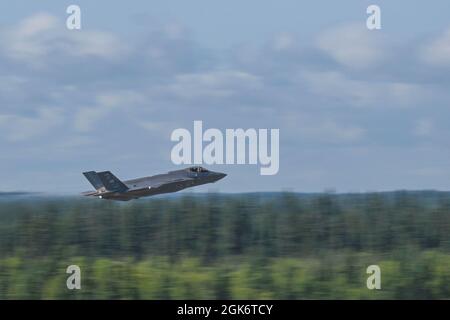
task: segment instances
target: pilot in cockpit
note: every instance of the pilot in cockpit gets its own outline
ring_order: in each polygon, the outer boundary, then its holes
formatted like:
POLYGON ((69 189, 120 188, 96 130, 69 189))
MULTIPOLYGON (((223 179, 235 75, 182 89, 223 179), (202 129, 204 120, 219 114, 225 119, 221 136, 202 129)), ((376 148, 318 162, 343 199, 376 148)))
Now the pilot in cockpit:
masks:
POLYGON ((192 167, 191 166, 190 171, 196 173, 201 173, 208 172, 208 170, 204 168, 199 166, 200 167, 192 167))

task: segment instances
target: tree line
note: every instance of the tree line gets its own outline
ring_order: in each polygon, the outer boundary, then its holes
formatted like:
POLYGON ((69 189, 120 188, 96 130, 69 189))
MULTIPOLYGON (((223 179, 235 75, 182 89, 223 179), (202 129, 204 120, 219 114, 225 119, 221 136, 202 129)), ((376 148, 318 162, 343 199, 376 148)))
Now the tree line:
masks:
POLYGON ((387 298, 449 298, 450 278, 450 195, 446 193, 420 192, 398 192, 345 195, 328 194, 302 195, 291 193, 229 195, 213 194, 155 198, 124 203, 73 198, 59 198, 0 201, 0 298, 126 298, 131 299, 174 298, 387 298), (71 264, 79 264, 83 271, 83 289, 78 292, 67 291, 65 268, 71 264), (381 265, 384 288, 377 293, 365 287, 366 267, 371 264, 381 265))

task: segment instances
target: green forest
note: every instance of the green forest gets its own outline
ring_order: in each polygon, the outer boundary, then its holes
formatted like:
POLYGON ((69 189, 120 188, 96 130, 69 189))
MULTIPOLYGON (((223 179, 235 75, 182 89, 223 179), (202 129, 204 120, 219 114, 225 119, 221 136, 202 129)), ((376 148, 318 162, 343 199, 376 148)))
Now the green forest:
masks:
POLYGON ((0 299, 450 299, 450 193, 431 191, 351 194, 322 193, 318 194, 274 193, 240 194, 184 194, 168 197, 158 197, 122 203, 104 200, 73 197, 5 197, 0 200, 0 299), (365 270, 370 264, 381 267, 381 290, 369 290, 366 285, 368 275, 365 270), (68 265, 78 265, 81 269, 81 290, 69 290, 66 285, 68 265))

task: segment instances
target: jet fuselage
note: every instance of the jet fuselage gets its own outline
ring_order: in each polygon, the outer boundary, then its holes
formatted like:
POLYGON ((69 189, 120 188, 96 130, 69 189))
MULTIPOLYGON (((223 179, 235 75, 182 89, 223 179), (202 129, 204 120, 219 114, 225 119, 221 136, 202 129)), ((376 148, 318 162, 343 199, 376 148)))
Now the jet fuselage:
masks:
POLYGON ((117 178, 109 171, 99 172, 92 171, 83 173, 86 177, 96 189, 96 191, 86 192, 82 194, 88 196, 95 196, 104 199, 109 199, 126 201, 132 199, 166 193, 176 192, 187 188, 215 182, 225 177, 226 174, 207 170, 201 167, 189 167, 191 168, 173 171, 163 174, 122 181, 117 178))

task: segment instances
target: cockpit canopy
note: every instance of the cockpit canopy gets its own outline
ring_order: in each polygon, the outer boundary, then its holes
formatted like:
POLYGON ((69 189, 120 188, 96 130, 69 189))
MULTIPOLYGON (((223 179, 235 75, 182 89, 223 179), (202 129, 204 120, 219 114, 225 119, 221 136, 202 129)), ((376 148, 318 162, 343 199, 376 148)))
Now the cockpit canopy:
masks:
POLYGON ((189 168, 190 173, 191 172, 198 173, 202 173, 209 172, 208 170, 202 167, 198 166, 199 167, 193 167, 189 168))

